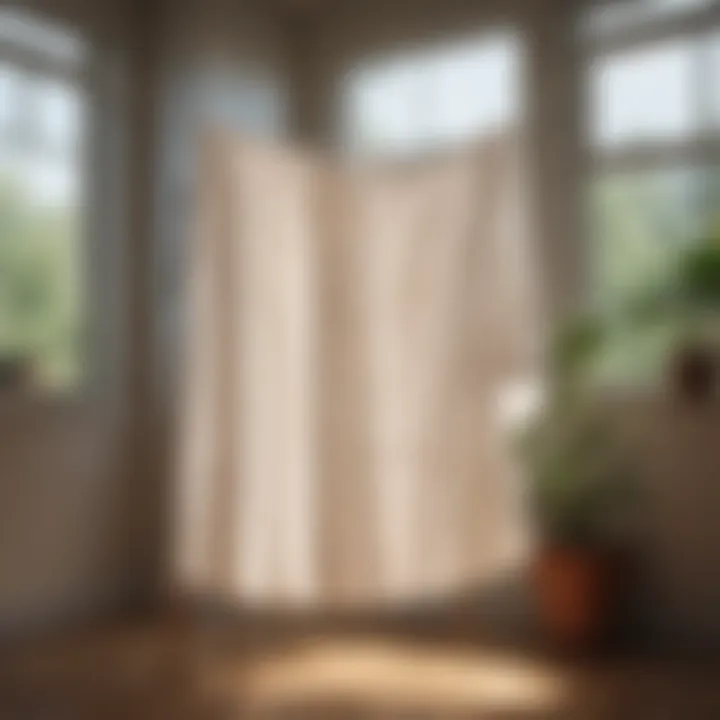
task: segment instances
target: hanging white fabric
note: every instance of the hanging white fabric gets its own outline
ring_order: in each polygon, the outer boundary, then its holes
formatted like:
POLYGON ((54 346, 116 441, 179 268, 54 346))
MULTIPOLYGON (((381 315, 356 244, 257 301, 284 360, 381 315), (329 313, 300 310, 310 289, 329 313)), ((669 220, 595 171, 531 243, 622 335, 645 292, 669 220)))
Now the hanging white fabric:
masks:
POLYGON ((521 557, 525 533, 518 483, 501 408, 509 389, 535 370, 536 304, 532 288, 517 144, 505 136, 444 158, 392 167, 346 168, 286 148, 257 146, 228 136, 216 136, 205 150, 199 200, 199 220, 189 266, 190 292, 176 543, 176 576, 182 587, 230 596, 244 602, 360 605, 412 600, 456 592, 494 577, 521 557))

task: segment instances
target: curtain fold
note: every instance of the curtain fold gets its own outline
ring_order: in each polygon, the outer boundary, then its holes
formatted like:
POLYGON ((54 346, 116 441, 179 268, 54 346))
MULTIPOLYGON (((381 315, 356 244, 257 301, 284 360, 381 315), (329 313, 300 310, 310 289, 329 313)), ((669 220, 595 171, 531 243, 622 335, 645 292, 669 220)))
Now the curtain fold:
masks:
POLYGON ((513 138, 499 138, 454 155, 418 163, 383 167, 349 168, 283 148, 260 147, 223 135, 207 146, 199 202, 199 220, 190 263, 191 295, 179 494, 176 566, 181 586, 264 603, 368 604, 410 600, 451 593, 490 579, 521 555, 524 539, 521 497, 503 422, 503 402, 518 381, 531 377, 536 365, 536 305, 531 280, 518 147, 513 138))

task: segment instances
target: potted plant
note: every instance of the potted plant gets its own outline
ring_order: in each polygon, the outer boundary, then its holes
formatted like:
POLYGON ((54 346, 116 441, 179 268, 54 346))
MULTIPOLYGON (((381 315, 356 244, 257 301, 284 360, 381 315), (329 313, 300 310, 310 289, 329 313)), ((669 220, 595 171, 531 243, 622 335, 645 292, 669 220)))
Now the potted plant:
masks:
POLYGON ((717 394, 719 381, 718 354, 720 307, 720 234, 710 234, 703 240, 689 244, 667 275, 622 305, 611 318, 591 314, 566 326, 553 343, 546 402, 523 436, 522 448, 528 473, 539 540, 534 572, 535 588, 544 625, 555 644, 566 649, 583 650, 595 647, 606 638, 627 585, 631 554, 628 534, 638 486, 630 455, 621 438, 609 408, 595 390, 595 369, 607 348, 617 339, 618 327, 630 336, 638 336, 659 326, 672 328, 675 334, 669 347, 671 383, 679 395, 694 402, 707 400, 717 394))
POLYGON ((592 391, 592 365, 604 342, 603 326, 598 319, 584 319, 563 332, 554 347, 549 396, 540 412, 525 433, 522 446, 529 476, 532 502, 539 540, 534 566, 534 586, 544 627, 555 645, 567 650, 579 651, 596 647, 606 638, 625 582, 627 569, 626 534, 634 485, 628 454, 615 430, 606 408, 592 391))

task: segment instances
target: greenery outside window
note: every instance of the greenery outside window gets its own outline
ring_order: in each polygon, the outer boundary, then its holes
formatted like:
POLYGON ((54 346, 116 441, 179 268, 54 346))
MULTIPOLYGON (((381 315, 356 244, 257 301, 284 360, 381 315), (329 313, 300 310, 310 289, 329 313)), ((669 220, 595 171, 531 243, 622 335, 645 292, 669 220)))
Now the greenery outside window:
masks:
MULTIPOLYGON (((602 2, 592 7, 584 25, 584 39, 589 50, 586 150, 589 172, 588 215, 592 296, 595 307, 611 321, 617 311, 645 289, 662 283, 671 272, 682 249, 717 226, 720 219, 720 94, 720 4, 712 0, 626 0, 622 2, 602 2)), ((639 337, 618 328, 616 341, 608 343, 603 366, 604 379, 614 384, 652 384, 662 371, 669 347, 680 329, 667 324, 639 337)))
POLYGON ((0 392, 8 387, 56 392, 72 390, 81 382, 83 360, 84 298, 84 211, 85 169, 84 146, 86 101, 81 79, 83 48, 80 39, 64 29, 15 11, 0 12, 0 387, 0 392))

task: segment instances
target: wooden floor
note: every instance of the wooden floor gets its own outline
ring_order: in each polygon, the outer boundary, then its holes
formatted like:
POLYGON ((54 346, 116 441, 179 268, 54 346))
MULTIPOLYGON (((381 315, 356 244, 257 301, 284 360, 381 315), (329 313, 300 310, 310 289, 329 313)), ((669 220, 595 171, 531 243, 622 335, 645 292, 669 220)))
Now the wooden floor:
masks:
POLYGON ((5 720, 185 720, 332 718, 398 720, 458 720, 481 719, 530 720, 574 718, 580 720, 720 720, 720 669, 656 659, 617 659, 594 664, 562 662, 515 651, 492 650, 459 639, 415 638, 384 632, 309 632, 271 635, 259 628, 239 634, 192 626, 176 620, 119 625, 38 641, 16 649, 0 658, 0 719, 5 720))

